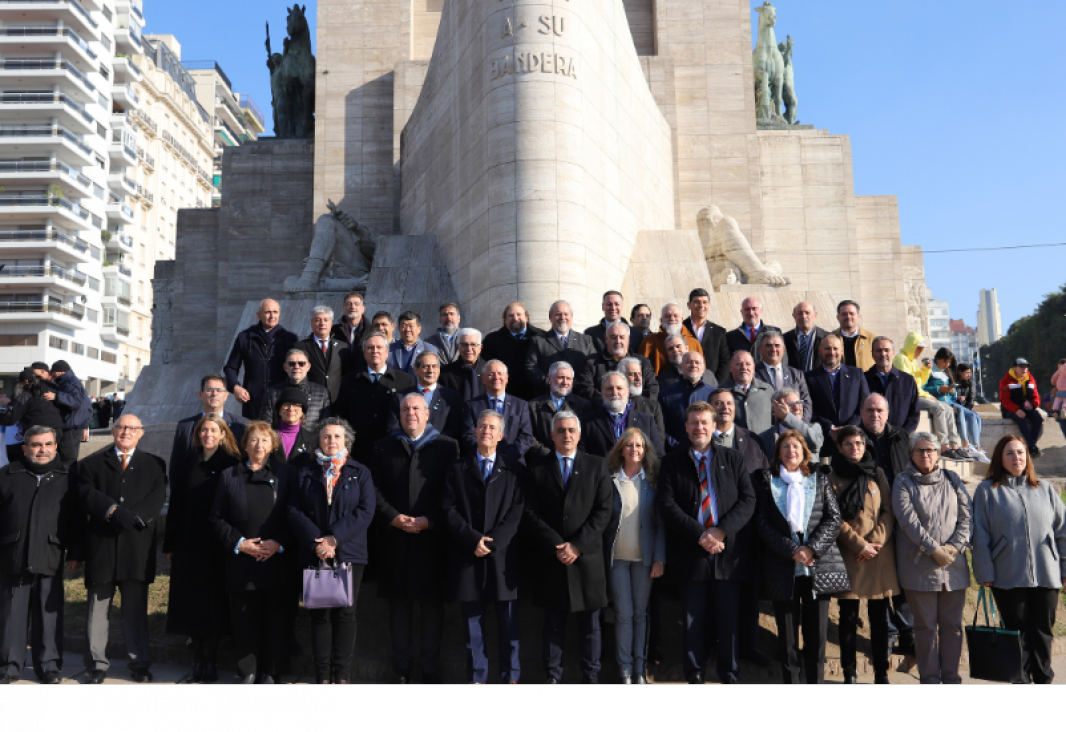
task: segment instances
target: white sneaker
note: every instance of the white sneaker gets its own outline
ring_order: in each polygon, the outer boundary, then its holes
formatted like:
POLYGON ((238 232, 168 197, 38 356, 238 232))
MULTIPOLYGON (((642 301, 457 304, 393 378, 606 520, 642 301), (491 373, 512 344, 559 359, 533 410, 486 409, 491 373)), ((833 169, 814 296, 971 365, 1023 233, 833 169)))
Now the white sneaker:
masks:
POLYGON ((969 455, 977 461, 984 463, 989 463, 991 462, 984 450, 972 444, 966 447, 969 455))

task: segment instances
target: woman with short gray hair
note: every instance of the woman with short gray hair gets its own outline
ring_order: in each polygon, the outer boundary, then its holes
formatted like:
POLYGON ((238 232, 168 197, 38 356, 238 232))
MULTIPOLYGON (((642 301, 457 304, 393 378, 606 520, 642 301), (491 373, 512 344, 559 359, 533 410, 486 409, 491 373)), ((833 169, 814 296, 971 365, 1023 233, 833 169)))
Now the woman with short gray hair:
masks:
POLYGON ((957 474, 939 466, 941 445, 935 436, 927 432, 917 432, 911 437, 911 463, 897 476, 893 487, 892 504, 897 523, 896 542, 897 575, 899 584, 905 592, 914 617, 915 643, 920 680, 924 684, 960 684, 959 665, 962 648, 962 618, 970 575, 965 553, 970 543, 972 528, 972 503, 966 488, 957 474))

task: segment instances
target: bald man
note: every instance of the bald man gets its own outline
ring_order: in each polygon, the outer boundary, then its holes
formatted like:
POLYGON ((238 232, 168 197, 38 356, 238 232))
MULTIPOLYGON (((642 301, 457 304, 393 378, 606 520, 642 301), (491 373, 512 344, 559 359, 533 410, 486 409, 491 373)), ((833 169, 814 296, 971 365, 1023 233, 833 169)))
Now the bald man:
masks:
POLYGON ((796 327, 784 334, 787 359, 788 364, 802 372, 809 371, 822 364, 819 353, 821 340, 829 333, 816 325, 818 313, 812 303, 804 301, 797 304, 794 308, 792 314, 796 327))
POLYGON ((228 389, 242 406, 242 416, 248 419, 258 419, 263 399, 269 386, 285 380, 286 376, 283 366, 287 352, 296 346, 300 337, 280 326, 280 304, 272 299, 263 299, 257 312, 258 322, 238 334, 225 365, 224 370, 228 389), (243 383, 238 379, 243 365, 244 373, 243 383))
POLYGON ((759 340, 760 336, 769 331, 781 331, 777 327, 764 323, 762 319, 763 305, 759 297, 748 297, 742 301, 740 312, 742 323, 737 329, 728 332, 726 342, 730 354, 743 350, 751 353, 755 362, 759 362, 761 358, 758 351, 759 340))

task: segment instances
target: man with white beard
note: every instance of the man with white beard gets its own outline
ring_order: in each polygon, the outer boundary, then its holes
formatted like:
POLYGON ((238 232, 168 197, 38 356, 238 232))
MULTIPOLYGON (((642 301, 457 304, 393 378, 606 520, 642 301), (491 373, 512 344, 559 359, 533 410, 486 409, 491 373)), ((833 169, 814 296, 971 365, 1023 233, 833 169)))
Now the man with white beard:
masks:
MULTIPOLYGON (((658 378, 672 364, 667 354, 666 345, 668 338, 681 336, 684 340, 686 345, 685 350, 697 351, 702 353, 702 347, 696 338, 683 329, 682 313, 681 306, 676 303, 669 303, 662 308, 659 332, 646 336, 641 343, 639 353, 650 361, 654 367, 658 378)), ((660 388, 665 387, 660 378, 660 388)), ((680 363, 679 357, 674 366, 680 363)))
POLYGON ((591 408, 591 403, 586 399, 573 393, 574 375, 574 368, 567 361, 557 361, 550 366, 548 373, 549 393, 535 398, 529 401, 530 417, 534 441, 529 453, 536 457, 550 455, 554 449, 552 437, 552 421, 557 412, 568 411, 580 417, 591 408))
POLYGON ((636 357, 633 356, 620 360, 617 371, 625 376, 629 384, 630 400, 636 410, 642 413, 652 416, 660 435, 665 435, 664 428, 663 414, 658 400, 649 398, 643 395, 643 364, 647 361, 636 357))
POLYGON ((581 445, 587 453, 605 458, 627 428, 640 428, 648 438, 657 455, 661 457, 664 453, 662 438, 652 417, 633 408, 630 398, 628 381, 625 376, 616 372, 605 374, 601 382, 599 391, 602 395, 602 404, 593 407, 581 419, 581 445))
MULTIPOLYGON (((630 356, 630 326, 623 322, 607 325, 604 331, 605 344, 595 357, 586 361, 584 367, 579 371, 574 388, 580 396, 594 403, 599 402, 601 397, 598 390, 598 385, 606 373, 616 371, 621 360, 630 356)), ((636 356, 642 363, 642 380, 643 390, 642 395, 654 399, 658 398, 659 387, 655 374, 655 370, 650 361, 641 356, 636 356)))

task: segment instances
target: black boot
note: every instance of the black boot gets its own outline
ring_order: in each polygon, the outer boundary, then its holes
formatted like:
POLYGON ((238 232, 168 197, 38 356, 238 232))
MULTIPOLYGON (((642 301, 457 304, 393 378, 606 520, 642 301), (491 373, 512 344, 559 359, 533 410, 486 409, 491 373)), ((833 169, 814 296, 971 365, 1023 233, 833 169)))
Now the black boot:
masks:
POLYGON ((202 683, 204 678, 205 670, 204 642, 203 638, 194 637, 191 644, 193 655, 193 666, 189 681, 191 683, 202 683))
POLYGON ((844 684, 857 684, 857 675, 855 666, 845 666, 843 668, 844 684))

